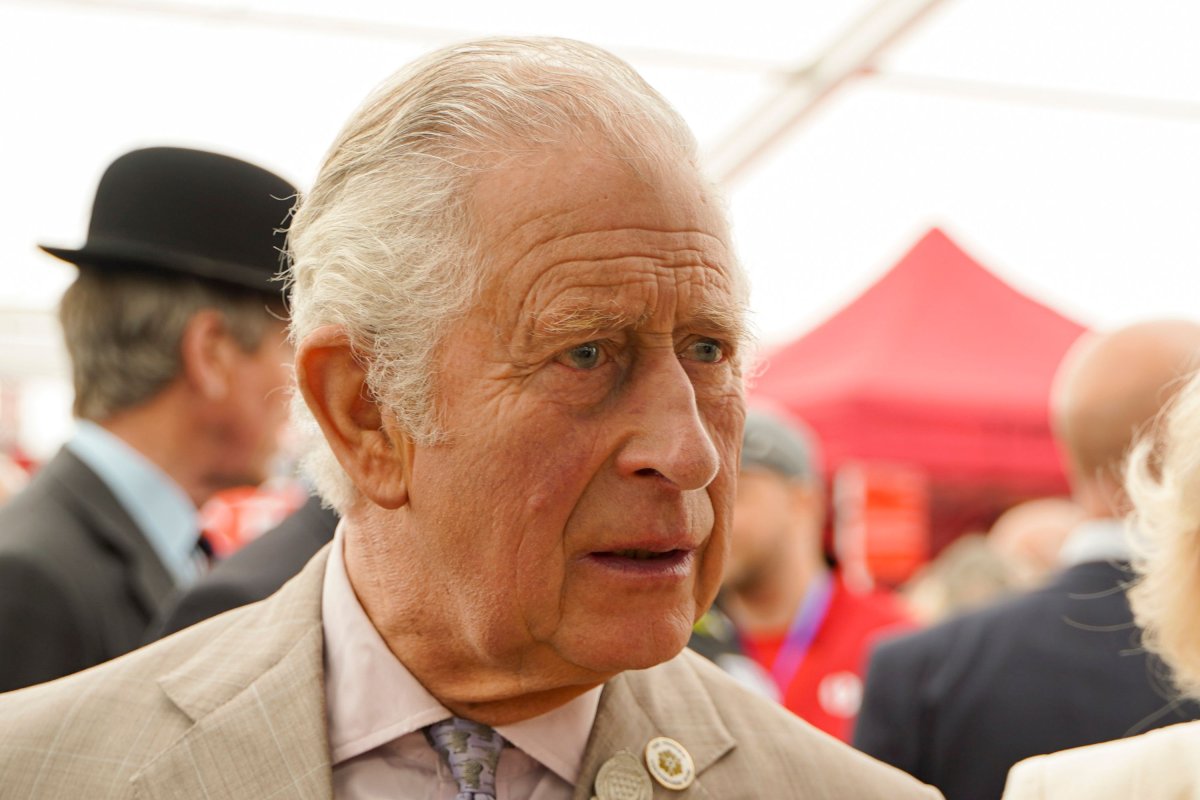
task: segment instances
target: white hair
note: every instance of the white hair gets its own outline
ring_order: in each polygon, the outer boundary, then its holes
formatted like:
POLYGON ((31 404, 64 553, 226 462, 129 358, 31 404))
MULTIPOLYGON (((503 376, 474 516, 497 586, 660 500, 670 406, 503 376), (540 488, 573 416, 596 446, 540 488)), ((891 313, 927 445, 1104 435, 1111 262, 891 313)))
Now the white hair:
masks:
MULTIPOLYGON (((689 166, 699 175, 696 143, 685 122, 629 65, 600 48, 561 38, 487 39, 449 47, 418 60, 382 83, 353 115, 329 151, 311 192, 301 200, 289 232, 292 278, 292 337, 297 344, 320 325, 340 325, 367 371, 367 388, 418 444, 439 438, 432 381, 435 351, 451 321, 466 312, 481 287, 475 222, 466 211, 474 175, 517 158, 571 141, 601 140, 606 152, 638 169, 663 164, 689 166)), ((305 468, 324 500, 343 512, 358 496, 301 401, 294 403, 296 421, 309 438, 305 468)))
POLYGON ((1143 439, 1133 449, 1126 472, 1126 489, 1134 505, 1135 555, 1133 563, 1140 579, 1129 593, 1136 621, 1143 629, 1143 645, 1160 656, 1174 670, 1173 681, 1184 694, 1200 699, 1200 626, 1197 622, 1197 611, 1200 607, 1200 374, 1196 374, 1182 389, 1160 422, 1163 426, 1160 435, 1143 439))

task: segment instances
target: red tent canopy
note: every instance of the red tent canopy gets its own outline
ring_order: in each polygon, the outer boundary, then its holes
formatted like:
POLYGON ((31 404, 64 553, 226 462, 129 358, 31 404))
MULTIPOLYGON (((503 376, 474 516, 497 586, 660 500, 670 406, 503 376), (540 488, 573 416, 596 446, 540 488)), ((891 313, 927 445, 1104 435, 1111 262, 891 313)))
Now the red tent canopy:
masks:
POLYGON ((1064 353, 1085 328, 1010 287, 967 255, 940 230, 933 229, 891 270, 842 311, 800 339, 774 352, 752 389, 752 396, 767 398, 806 421, 821 437, 829 471, 852 459, 917 465, 936 483, 1001 486, 1023 494, 1056 493, 1066 487, 1049 426, 1048 402, 1051 379, 1064 353))

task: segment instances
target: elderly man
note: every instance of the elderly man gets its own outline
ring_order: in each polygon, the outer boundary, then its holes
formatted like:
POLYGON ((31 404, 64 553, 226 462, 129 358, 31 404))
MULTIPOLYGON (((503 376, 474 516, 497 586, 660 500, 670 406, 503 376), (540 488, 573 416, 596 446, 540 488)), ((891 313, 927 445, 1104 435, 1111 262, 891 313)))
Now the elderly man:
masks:
POLYGON ((96 192, 87 242, 81 249, 44 248, 79 267, 79 274, 61 300, 60 317, 74 377, 77 432, 26 488, 0 512, 0 691, 53 679, 123 654, 143 643, 147 627, 173 592, 190 584, 203 569, 196 509, 220 488, 260 482, 267 476, 285 414, 291 352, 281 314, 278 229, 287 217, 296 189, 268 171, 225 155, 163 146, 130 152, 109 165, 96 192))
POLYGON ((333 543, 272 598, 207 621, 102 669, 0 700, 0 773, 13 796, 43 793, 79 796, 605 798, 794 796, 840 798, 937 796, 905 776, 815 732, 783 710, 747 694, 696 655, 680 654, 694 621, 714 597, 723 566, 743 412, 740 373, 744 288, 718 202, 697 173, 694 143, 681 119, 628 67, 600 49, 561 40, 483 41, 437 52, 386 82, 352 119, 335 143, 291 230, 297 378, 323 443, 309 459, 310 474, 344 517, 333 543))
POLYGON ((872 658, 862 710, 853 740, 859 748, 939 787, 949 799, 982 800, 1001 797, 1008 768, 1026 757, 1139 733, 1196 716, 1196 706, 1170 701, 1162 665, 1149 660, 1140 645, 1125 590, 1132 577, 1128 569, 1129 548, 1121 517, 1129 504, 1122 489, 1121 468, 1132 441, 1154 418, 1200 357, 1200 324, 1167 321, 1135 325, 1079 342, 1060 368, 1053 399, 1055 432, 1066 453, 1073 497, 1087 515, 1060 551, 1060 572, 1046 586, 913 635, 881 644, 872 658))

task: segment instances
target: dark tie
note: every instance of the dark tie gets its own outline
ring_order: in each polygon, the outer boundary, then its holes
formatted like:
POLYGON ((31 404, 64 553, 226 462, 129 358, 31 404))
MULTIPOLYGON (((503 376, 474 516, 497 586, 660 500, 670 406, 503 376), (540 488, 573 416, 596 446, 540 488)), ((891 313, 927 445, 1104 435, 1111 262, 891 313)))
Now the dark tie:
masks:
POLYGON ((490 727, 458 717, 454 717, 427 727, 426 733, 432 747, 439 753, 449 766, 459 788, 456 800, 495 800, 495 775, 500 753, 505 743, 504 738, 490 727))

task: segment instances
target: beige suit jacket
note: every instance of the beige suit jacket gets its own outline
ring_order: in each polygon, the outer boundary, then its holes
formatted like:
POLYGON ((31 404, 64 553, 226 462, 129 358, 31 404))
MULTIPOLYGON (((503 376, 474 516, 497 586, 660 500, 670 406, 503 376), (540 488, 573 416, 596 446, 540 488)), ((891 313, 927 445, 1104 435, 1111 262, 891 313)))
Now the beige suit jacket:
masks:
MULTIPOLYGON (((145 800, 331 798, 331 770, 324 713, 321 587, 326 558, 323 550, 299 575, 266 601, 229 612, 143 649, 74 676, 0 696, 0 798, 139 798, 145 800)), ((777 706, 748 693, 700 658, 687 653, 653 669, 622 674, 605 685, 574 797, 588 800, 598 768, 620 750, 639 755, 649 739, 663 734, 681 742, 694 758, 698 778, 687 792, 670 792, 655 786, 655 798, 826 798, 830 800, 936 798, 936 791, 820 733, 777 706)))
POLYGON ((1011 769, 1002 800, 1191 800, 1200 798, 1200 720, 1160 728, 1138 736, 1033 757, 1019 762, 1011 769))

